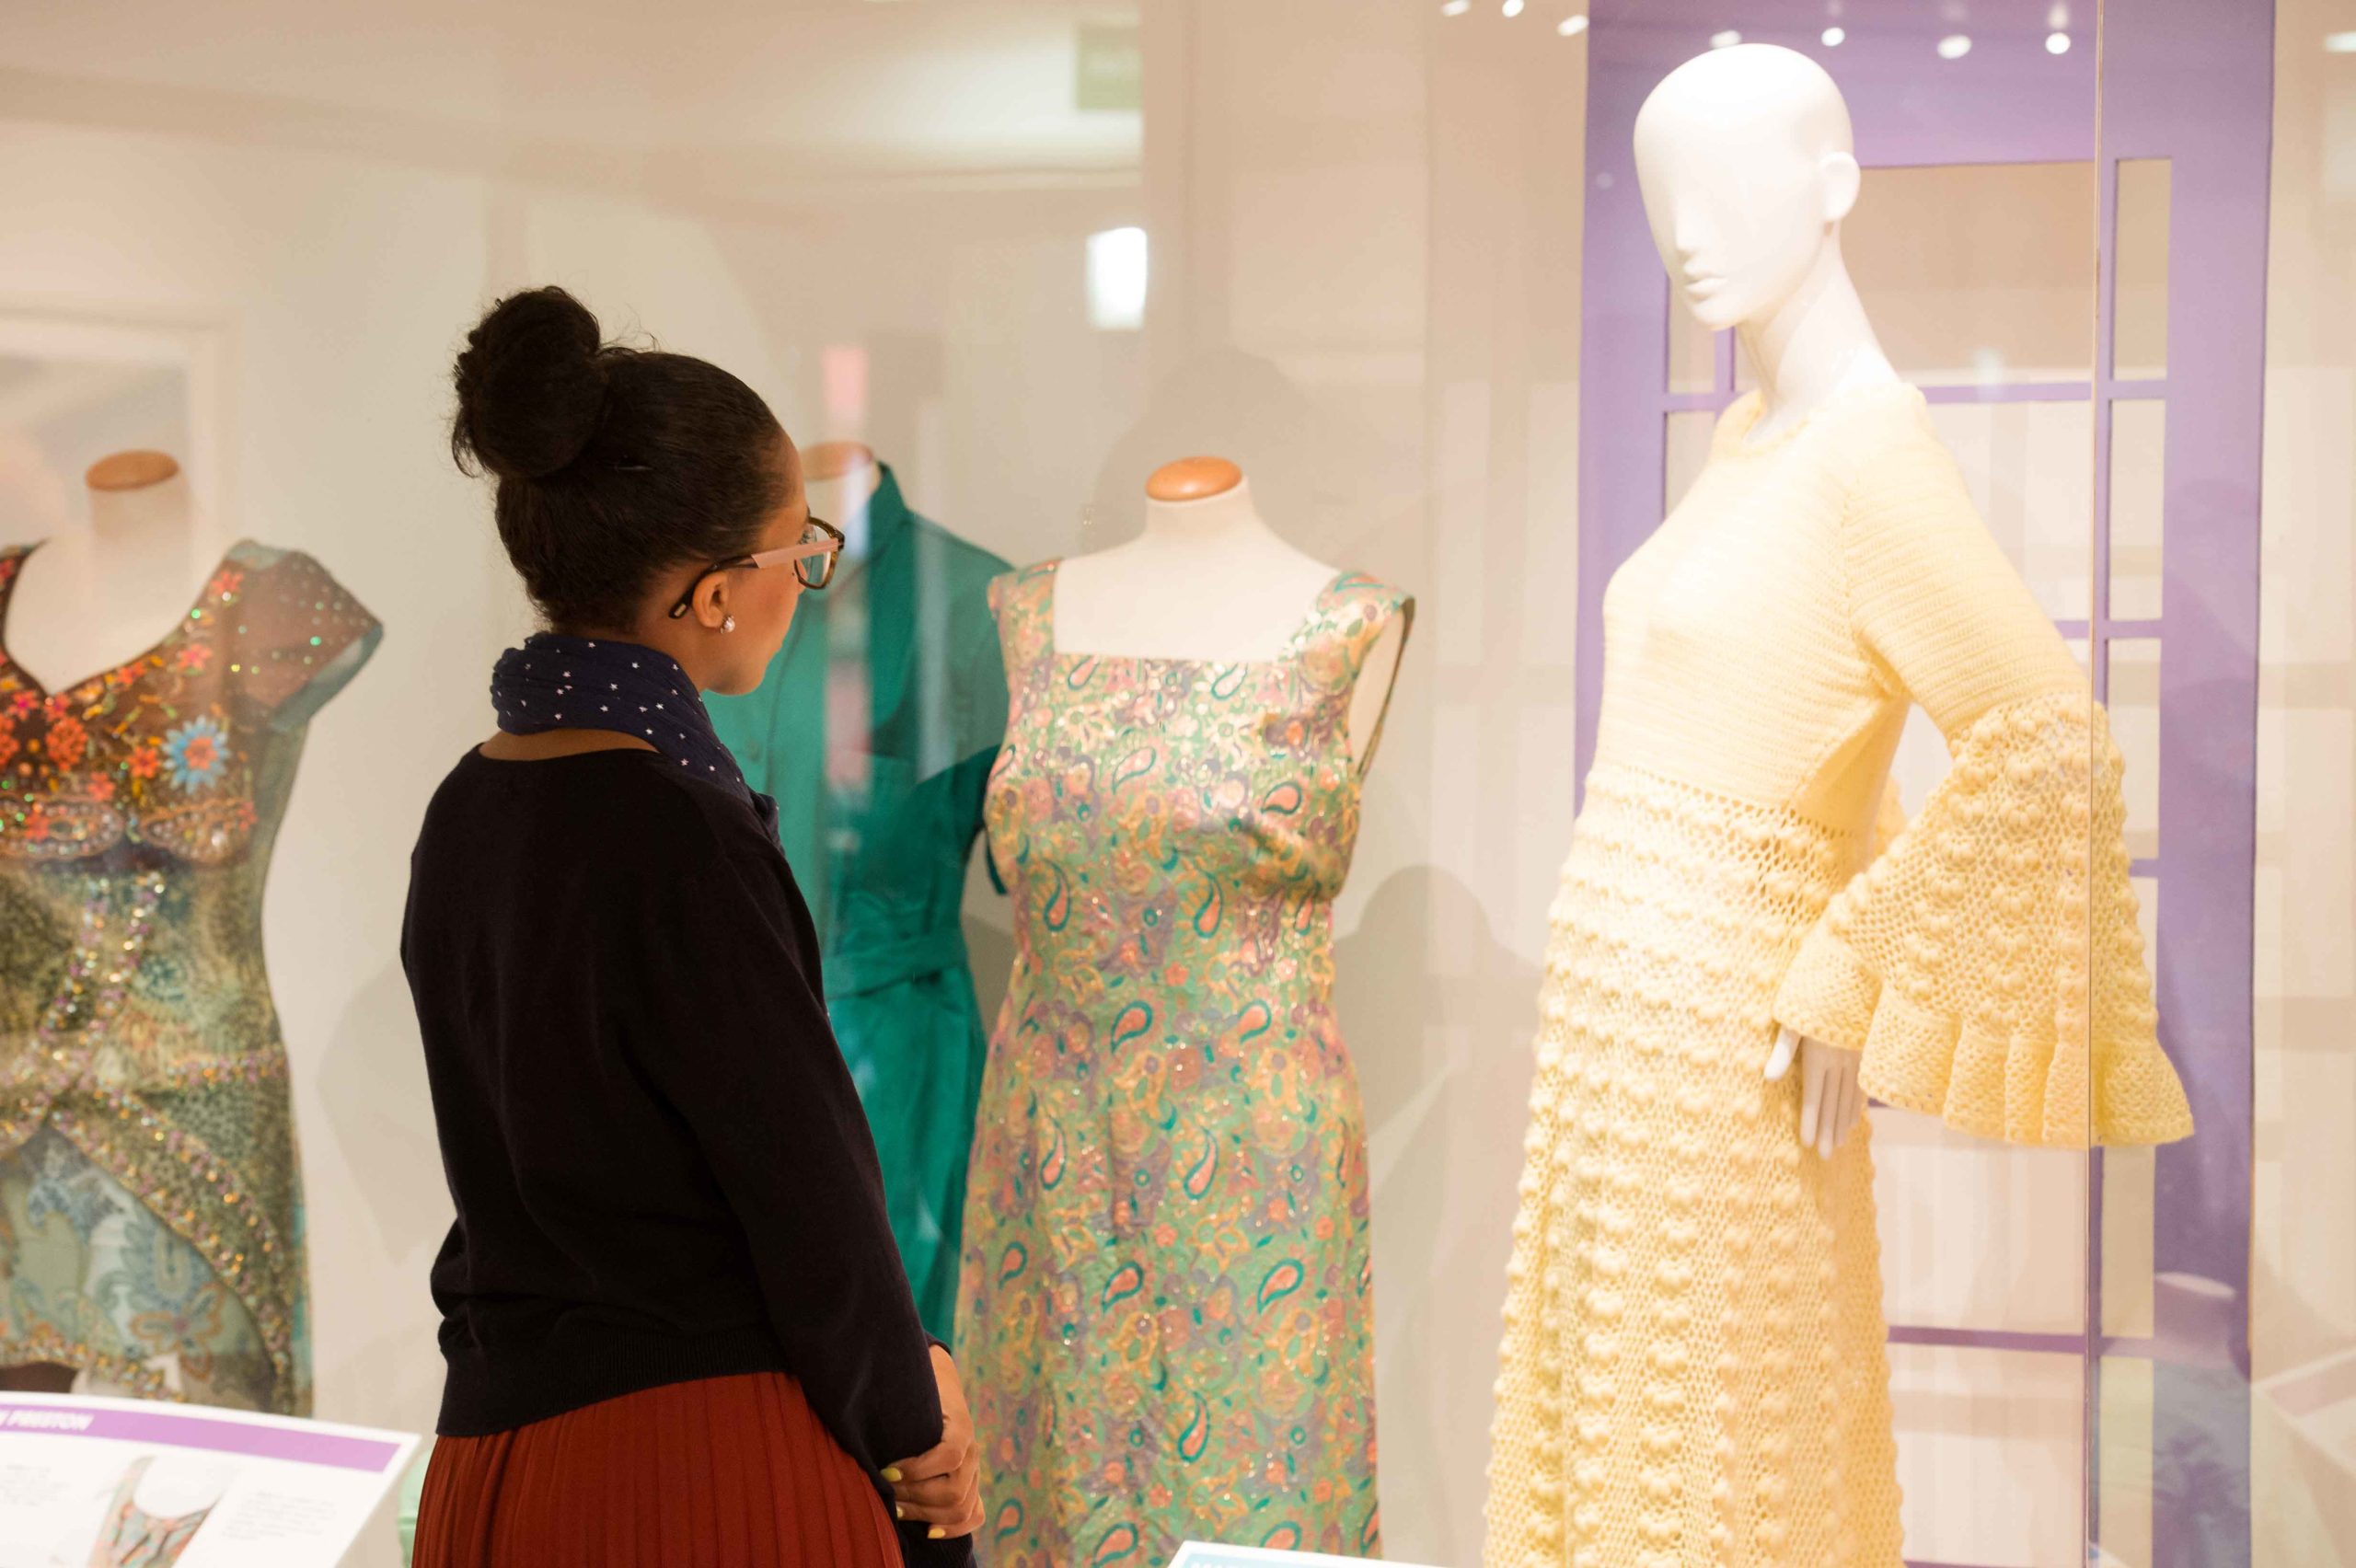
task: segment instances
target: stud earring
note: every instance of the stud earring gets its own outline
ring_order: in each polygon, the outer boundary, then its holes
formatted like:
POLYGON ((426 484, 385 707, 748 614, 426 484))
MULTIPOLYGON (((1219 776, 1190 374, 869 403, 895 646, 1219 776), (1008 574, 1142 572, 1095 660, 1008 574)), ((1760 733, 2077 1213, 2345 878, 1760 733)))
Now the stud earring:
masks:
POLYGON ((732 632, 735 628, 735 619, 733 615, 725 617, 721 629, 724 632, 732 632))

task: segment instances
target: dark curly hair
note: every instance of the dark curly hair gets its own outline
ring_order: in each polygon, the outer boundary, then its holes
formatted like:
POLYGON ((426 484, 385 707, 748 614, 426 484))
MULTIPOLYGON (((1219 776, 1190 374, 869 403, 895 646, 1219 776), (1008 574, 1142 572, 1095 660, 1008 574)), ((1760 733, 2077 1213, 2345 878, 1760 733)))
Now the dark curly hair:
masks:
POLYGON ((763 522, 785 499, 786 476, 777 458, 783 430, 762 398, 736 376, 695 357, 604 342, 595 317, 569 293, 553 285, 512 294, 497 302, 471 331, 454 368, 458 403, 451 432, 452 455, 463 471, 496 475, 495 517, 502 544, 536 605, 555 629, 619 628, 629 626, 655 578, 682 565, 722 560, 756 549, 763 522))

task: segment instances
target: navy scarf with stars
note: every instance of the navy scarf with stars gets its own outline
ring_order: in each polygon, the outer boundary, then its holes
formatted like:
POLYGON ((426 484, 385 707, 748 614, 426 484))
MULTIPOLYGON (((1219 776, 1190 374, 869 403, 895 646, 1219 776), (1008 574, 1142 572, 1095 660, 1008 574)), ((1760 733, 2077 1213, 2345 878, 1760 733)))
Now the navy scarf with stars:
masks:
POLYGON ((690 774, 719 783, 750 801, 772 836, 776 834, 777 808, 772 799, 753 790, 714 729, 699 696, 683 668, 671 656, 638 643, 539 633, 502 653, 494 668, 490 690, 500 730, 522 735, 560 729, 601 729, 640 738, 690 774))

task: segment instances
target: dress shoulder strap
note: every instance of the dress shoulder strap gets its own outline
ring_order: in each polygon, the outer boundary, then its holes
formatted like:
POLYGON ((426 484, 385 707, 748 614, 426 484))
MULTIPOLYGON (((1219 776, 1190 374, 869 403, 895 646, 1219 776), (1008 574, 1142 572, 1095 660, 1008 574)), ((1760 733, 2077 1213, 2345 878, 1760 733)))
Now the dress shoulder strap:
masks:
POLYGON ((1354 687, 1368 654, 1394 617, 1403 617, 1404 629, 1412 629, 1415 601, 1408 593, 1359 571, 1345 571, 1336 576, 1321 593, 1311 614, 1295 633, 1289 655, 1300 661, 1313 684, 1329 692, 1345 692, 1354 687))
MULTIPOLYGON (((1322 593, 1316 606, 1297 634, 1292 651, 1306 680, 1322 700, 1348 705, 1355 693, 1368 657, 1395 618, 1401 627, 1401 663, 1414 621, 1415 599, 1404 591, 1361 572, 1346 571, 1337 576, 1322 593)), ((1393 662, 1374 725, 1355 765, 1362 777, 1378 748, 1399 665, 1393 662)))
POLYGON ((988 605, 997 622, 1008 676, 1011 680, 1022 670, 1053 653, 1053 592, 1059 559, 1049 559, 992 578, 987 590, 988 605))

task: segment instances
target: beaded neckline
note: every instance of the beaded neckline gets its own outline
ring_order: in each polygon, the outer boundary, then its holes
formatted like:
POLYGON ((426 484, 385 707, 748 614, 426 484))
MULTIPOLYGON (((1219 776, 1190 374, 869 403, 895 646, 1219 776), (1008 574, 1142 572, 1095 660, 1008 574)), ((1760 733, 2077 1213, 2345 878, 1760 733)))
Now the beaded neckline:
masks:
POLYGON ((108 678, 138 666, 172 649, 206 613, 214 584, 250 541, 241 539, 216 561, 183 613, 162 637, 127 659, 52 688, 11 653, 6 645, 6 628, 24 565, 44 539, 12 553, 13 568, 0 577, 0 667, 10 671, 45 699, 105 684, 108 678))

